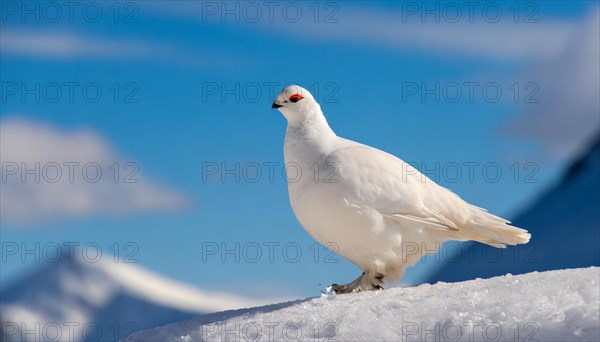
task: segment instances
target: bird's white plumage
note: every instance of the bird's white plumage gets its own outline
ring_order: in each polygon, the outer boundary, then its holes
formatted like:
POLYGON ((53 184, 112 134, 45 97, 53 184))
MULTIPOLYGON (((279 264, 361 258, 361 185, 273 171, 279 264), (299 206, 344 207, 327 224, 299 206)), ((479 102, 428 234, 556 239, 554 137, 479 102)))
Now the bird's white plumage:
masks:
POLYGON ((445 240, 473 240, 499 247, 528 242, 530 236, 525 230, 510 226, 506 221, 464 201, 450 191, 440 186, 395 156, 371 147, 336 136, 327 123, 318 104, 309 92, 298 86, 290 86, 283 90, 274 104, 284 115, 288 121, 284 150, 286 164, 295 164, 302 172, 302 176, 289 180, 288 185, 291 205, 299 222, 315 239, 324 244, 336 248, 338 253, 354 263, 367 273, 383 275, 392 278, 399 278, 406 268, 414 263, 424 254, 434 252, 445 240), (290 96, 300 94, 302 99, 296 102, 290 101, 290 96))

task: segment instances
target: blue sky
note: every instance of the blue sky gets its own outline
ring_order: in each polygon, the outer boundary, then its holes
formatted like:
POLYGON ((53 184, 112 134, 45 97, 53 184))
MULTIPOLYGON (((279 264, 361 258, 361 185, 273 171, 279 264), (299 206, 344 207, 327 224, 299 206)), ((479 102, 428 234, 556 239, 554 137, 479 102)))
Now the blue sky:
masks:
MULTIPOLYGON (((340 135, 385 150, 415 165, 472 203, 511 218, 555 180, 566 163, 598 128, 596 83, 594 64, 572 56, 597 54, 598 42, 590 32, 597 26, 598 6, 592 2, 544 2, 518 3, 519 19, 515 23, 515 3, 497 3, 503 14, 496 22, 489 22, 491 14, 475 11, 472 23, 464 13, 456 23, 440 13, 440 21, 407 12, 415 3, 293 3, 304 13, 296 24, 276 10, 271 24, 264 2, 257 2, 263 17, 254 24, 249 12, 223 18, 209 11, 222 3, 168 2, 109 3, 97 2, 87 15, 75 10, 72 23, 65 8, 56 23, 51 7, 2 1, 1 92, 2 162, 101 161, 104 175, 112 177, 108 164, 135 162, 139 183, 81 182, 54 189, 48 185, 3 181, 2 252, 2 287, 33 267, 35 260, 6 254, 6 242, 29 248, 66 242, 97 243, 105 255, 124 257, 129 253, 144 267, 206 289, 219 289, 246 295, 299 297, 315 295, 332 282, 351 281, 360 271, 339 257, 325 263, 327 251, 316 245, 296 221, 288 203, 286 182, 282 174, 285 119, 269 106, 283 85, 293 82, 315 91, 331 127, 340 135), (219 253, 202 258, 202 246, 234 248, 236 243, 249 254, 258 243, 263 254, 256 263, 235 260, 231 254, 222 262, 219 253), (240 165, 240 181, 202 173, 206 165, 233 167, 240 165), (573 102, 590 104, 576 113, 566 113, 553 102, 563 93, 565 106, 573 102), (255 174, 243 174, 243 166, 262 164, 263 177, 257 182, 248 181, 255 174), (301 246, 302 255, 296 263, 292 250, 283 251, 284 245, 301 246), (276 163, 274 181, 267 179, 265 163, 276 163), (465 82, 477 82, 472 101, 468 98, 465 82), (72 194, 78 190, 90 203, 84 208, 72 194), (24 6, 40 10, 39 17, 23 15, 24 6), (41 89, 40 101, 23 90, 37 87, 41 89), (423 94, 424 88, 433 89, 439 84, 438 97, 423 94), (470 181, 465 163, 474 163, 474 177, 470 181), (102 12, 96 23, 91 12, 97 4, 102 12), (274 246, 273 262, 269 262, 267 245, 274 246), (575 95, 565 91, 574 85, 582 87, 575 95), (72 101, 65 83, 75 84, 72 101), (325 14, 334 13, 335 22, 325 23, 325 14), (63 95, 53 103, 57 83, 63 95), (492 94, 497 87, 503 92, 496 102, 492 94), (98 88, 102 93, 97 102, 92 101, 98 88), (314 21, 315 8, 319 8, 320 20, 314 21), (552 75, 575 75, 571 80, 552 75), (452 171, 459 165, 461 177, 452 171), (535 22, 522 22, 529 15, 535 22)), ((406 282, 420 282, 431 267, 422 265, 408 274, 406 282)), ((441 10, 450 3, 437 3, 441 10)))

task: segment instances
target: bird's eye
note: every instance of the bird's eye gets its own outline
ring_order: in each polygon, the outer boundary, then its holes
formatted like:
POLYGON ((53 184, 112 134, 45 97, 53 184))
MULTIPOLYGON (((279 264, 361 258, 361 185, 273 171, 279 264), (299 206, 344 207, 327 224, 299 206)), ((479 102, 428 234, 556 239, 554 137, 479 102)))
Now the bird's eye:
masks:
POLYGON ((299 94, 295 94, 289 97, 289 101, 295 103, 304 98, 299 94))

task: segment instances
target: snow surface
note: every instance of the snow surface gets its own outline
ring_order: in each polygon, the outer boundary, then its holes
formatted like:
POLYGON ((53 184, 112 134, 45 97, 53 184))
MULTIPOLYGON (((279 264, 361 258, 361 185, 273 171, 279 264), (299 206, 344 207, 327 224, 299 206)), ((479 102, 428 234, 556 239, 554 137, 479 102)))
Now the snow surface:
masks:
POLYGON ((382 291, 314 298, 248 309, 229 311, 198 317, 190 320, 140 332, 128 337, 127 341, 263 341, 300 340, 373 341, 384 340, 407 341, 596 341, 600 341, 600 267, 586 268, 502 276, 456 283, 425 284, 416 287, 394 288, 382 291))

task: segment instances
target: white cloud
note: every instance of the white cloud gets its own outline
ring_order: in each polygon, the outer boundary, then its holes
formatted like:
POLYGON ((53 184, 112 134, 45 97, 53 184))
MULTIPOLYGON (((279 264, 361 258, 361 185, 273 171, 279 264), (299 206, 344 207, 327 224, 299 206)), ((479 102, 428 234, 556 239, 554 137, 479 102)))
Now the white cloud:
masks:
POLYGON ((535 23, 516 23, 504 20, 496 23, 481 21, 471 23, 467 21, 452 22, 444 21, 437 23, 433 21, 402 21, 402 14, 369 10, 348 10, 340 12, 338 23, 326 24, 306 23, 302 25, 284 24, 271 26, 273 33, 293 34, 302 39, 318 40, 332 42, 348 42, 362 46, 369 45, 380 48, 419 51, 464 56, 483 57, 493 59, 518 59, 555 53, 562 48, 576 26, 575 22, 554 20, 535 23))
POLYGON ((523 137, 533 138, 542 143, 548 155, 554 158, 570 158, 580 150, 583 146, 600 133, 600 15, 599 8, 595 8, 570 38, 568 43, 559 53, 537 61, 529 66, 527 78, 536 80, 539 85, 539 104, 518 117, 505 128, 511 135, 523 137))
POLYGON ((165 62, 190 67, 226 67, 235 59, 230 56, 221 55, 217 56, 201 53, 164 42, 96 36, 77 32, 62 30, 57 31, 3 28, 0 32, 0 52, 4 55, 12 55, 31 58, 61 60, 67 61, 80 59, 99 60, 111 59, 116 60, 144 60, 165 62))
POLYGON ((349 3, 336 3, 327 7, 323 4, 319 7, 320 15, 315 22, 316 8, 312 3, 295 3, 291 10, 285 10, 285 5, 273 3, 273 8, 263 4, 246 5, 242 3, 213 2, 209 3, 182 1, 177 1, 175 6, 173 2, 152 2, 144 5, 144 9, 159 15, 183 18, 203 23, 233 25, 244 31, 254 29, 289 39, 326 42, 330 44, 343 43, 361 47, 370 46, 376 48, 417 51, 463 56, 482 57, 492 59, 517 59, 556 53, 562 49, 577 26, 577 21, 546 18, 530 23, 523 22, 528 11, 522 11, 523 18, 514 23, 514 13, 507 5, 501 6, 502 13, 497 22, 492 22, 493 13, 484 16, 481 7, 471 15, 466 7, 457 21, 453 22, 453 16, 441 10, 434 11, 439 17, 437 23, 434 15, 426 15, 425 20, 421 19, 421 12, 409 15, 401 10, 378 10, 349 3), (297 7, 301 15, 296 17, 297 7))
POLYGON ((43 31, 4 29, 0 33, 1 40, 0 46, 3 53, 9 53, 18 55, 33 56, 40 56, 58 59, 99 58, 141 58, 148 54, 152 53, 155 49, 152 45, 141 42, 121 40, 112 40, 88 36, 65 31, 43 31))
POLYGON ((147 179, 138 164, 132 163, 126 169, 126 162, 118 156, 107 141, 95 132, 87 129, 65 130, 45 124, 28 120, 14 118, 0 121, 0 160, 2 164, 2 186, 0 192, 0 215, 2 222, 30 225, 50 219, 76 217, 84 217, 94 215, 121 215, 155 211, 173 211, 185 207, 186 199, 181 193, 147 179), (96 172, 101 169, 101 175, 96 172), (118 168, 113 167, 118 163, 118 168))

